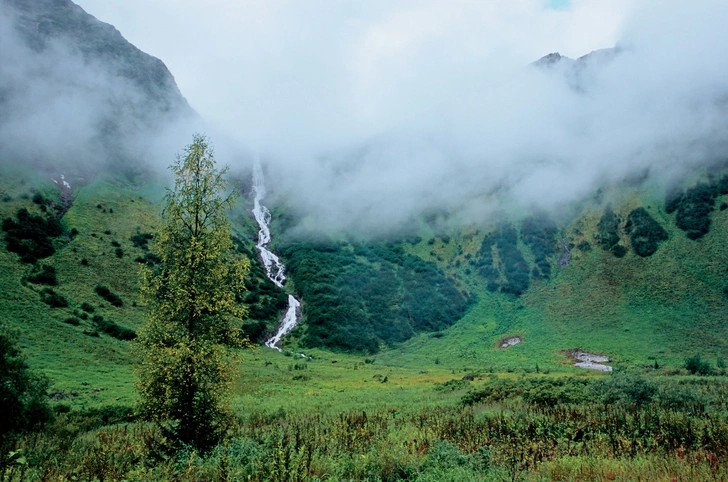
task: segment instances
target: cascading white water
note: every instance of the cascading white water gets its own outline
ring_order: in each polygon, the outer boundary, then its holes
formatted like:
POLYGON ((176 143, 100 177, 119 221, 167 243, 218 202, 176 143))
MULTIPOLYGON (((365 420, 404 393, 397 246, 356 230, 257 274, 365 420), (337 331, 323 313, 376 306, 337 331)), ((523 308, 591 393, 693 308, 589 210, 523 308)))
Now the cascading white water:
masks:
POLYGON ((253 170, 253 178, 254 204, 253 213, 259 227, 257 247, 262 259, 267 276, 279 287, 283 289, 283 284, 286 278, 284 272, 284 266, 278 257, 267 248, 271 241, 270 223, 271 219, 271 213, 261 202, 266 192, 261 164, 256 163, 253 170))
MULTIPOLYGON (((262 168, 257 162, 253 169, 253 181, 254 203, 253 213, 259 228, 257 245, 267 276, 276 286, 283 288, 286 279, 285 272, 285 267, 281 262, 278 256, 268 249, 271 239, 270 225, 271 213, 261 202, 266 193, 262 168)), ((295 327, 299 320, 299 312, 300 302, 292 295, 288 295, 288 308, 275 335, 265 342, 266 346, 282 351, 277 345, 281 339, 295 327)))

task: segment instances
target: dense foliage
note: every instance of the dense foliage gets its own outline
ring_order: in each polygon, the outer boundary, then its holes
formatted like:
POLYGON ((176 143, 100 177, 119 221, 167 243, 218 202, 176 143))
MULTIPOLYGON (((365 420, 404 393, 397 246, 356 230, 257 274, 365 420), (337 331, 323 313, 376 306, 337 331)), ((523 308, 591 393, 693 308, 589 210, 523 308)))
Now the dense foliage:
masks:
POLYGON ((11 338, 0 328, 0 411, 2 415, 0 419, 0 468, 4 465, 8 450, 6 445, 20 432, 34 429, 41 426, 50 419, 51 414, 46 395, 48 382, 45 378, 34 373, 29 370, 20 352, 11 338))
POLYGON ((2 224, 8 251, 16 253, 21 256, 21 260, 26 263, 34 263, 39 259, 47 258, 55 253, 53 238, 58 237, 63 231, 59 222, 51 215, 43 216, 31 213, 26 208, 22 208, 17 211, 16 220, 7 217, 2 224))
POLYGON ((306 330, 302 340, 304 346, 336 348, 370 352, 378 351, 381 343, 388 344, 404 341, 419 331, 437 331, 451 325, 461 318, 469 304, 466 297, 435 264, 405 253, 401 245, 378 243, 297 243, 286 246, 281 250, 286 258, 288 269, 297 291, 305 302, 303 308, 306 321, 306 330))
POLYGON ((551 274, 551 265, 549 259, 553 257, 557 251, 556 235, 558 231, 556 224, 544 213, 540 213, 529 217, 524 220, 521 229, 521 237, 524 243, 529 247, 533 254, 535 259, 535 265, 532 271, 533 278, 549 278, 551 274))
POLYGON ((699 239, 709 232, 711 223, 710 214, 714 209, 716 198, 720 195, 728 194, 728 175, 706 183, 700 183, 684 192, 680 190, 673 190, 666 196, 665 207, 667 214, 676 212, 676 225, 685 232, 690 239, 699 239))
POLYGON ((631 244, 636 254, 642 257, 649 257, 657 251, 660 242, 668 239, 668 232, 656 221, 650 215, 644 208, 640 207, 632 211, 628 216, 627 222, 625 226, 625 232, 630 235, 631 244))
POLYGON ((620 239, 619 232, 619 227, 620 221, 619 217, 615 214, 611 204, 608 203, 598 224, 598 234, 596 238, 597 243, 606 251, 612 251, 618 257, 623 257, 625 253, 624 247, 618 244, 620 239))
MULTIPOLYGON (((481 258, 474 263, 480 274, 486 278, 489 291, 499 291, 515 295, 520 295, 528 289, 530 282, 531 269, 518 246, 518 233, 513 225, 504 223, 494 232, 486 236, 483 241, 479 253, 481 258), (494 247, 498 255, 499 263, 494 260, 493 253, 494 247)), ((550 229, 547 225, 539 225, 529 221, 528 228, 529 240, 541 257, 537 259, 541 262, 538 269, 546 269, 550 275, 550 264, 546 258, 548 233, 550 229)))
POLYGON ((6 469, 6 480, 183 480, 319 481, 324 480, 388 481, 583 480, 724 480, 728 474, 728 423, 726 419, 726 383, 719 379, 665 379, 633 375, 615 374, 604 378, 567 378, 531 377, 519 380, 495 377, 484 380, 476 391, 464 396, 470 406, 433 405, 425 409, 397 405, 395 399, 382 408, 298 413, 252 411, 239 419, 229 438, 204 455, 184 448, 162 461, 154 450, 164 439, 155 427, 137 423, 99 427, 102 415, 108 424, 129 420, 125 411, 111 407, 103 413, 84 412, 59 414, 60 423, 39 437, 26 437, 19 446, 27 456, 25 464, 6 469))
POLYGON ((478 273, 485 278, 488 291, 493 292, 497 291, 500 285, 500 274, 494 260, 493 253, 496 244, 495 236, 492 234, 487 234, 483 240, 479 253, 479 259, 475 260, 471 260, 471 262, 476 268, 478 273))

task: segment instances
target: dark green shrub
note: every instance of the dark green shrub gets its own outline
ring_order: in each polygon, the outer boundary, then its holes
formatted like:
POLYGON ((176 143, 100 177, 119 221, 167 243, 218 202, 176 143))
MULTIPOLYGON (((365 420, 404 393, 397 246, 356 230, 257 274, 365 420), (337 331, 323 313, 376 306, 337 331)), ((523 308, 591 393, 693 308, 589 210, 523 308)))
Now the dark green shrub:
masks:
POLYGON ((52 286, 54 286, 58 284, 56 276, 56 271, 53 266, 45 265, 40 266, 36 265, 33 269, 33 271, 29 277, 28 276, 28 281, 35 284, 42 284, 52 286))
POLYGON ((98 330, 114 338, 124 341, 129 341, 136 338, 136 333, 132 330, 121 326, 110 320, 94 316, 93 318, 98 330))
MULTIPOLYGON (((162 260, 158 256, 152 253, 145 253, 144 256, 136 257, 135 261, 142 264, 146 264, 152 266, 159 263, 162 260)), ((252 314, 249 316, 254 317, 252 314)), ((247 283, 247 278, 246 281, 247 283)))
POLYGON ((616 258, 623 258, 626 254, 628 249, 624 246, 620 245, 616 245, 612 248, 612 252, 616 258))
POLYGON ((119 307, 123 306, 123 302, 121 298, 117 295, 110 291, 108 287, 101 285, 97 285, 95 288, 95 292, 101 297, 107 301, 115 307, 119 307))
POLYGON ((21 261, 32 264, 38 260, 48 257, 55 253, 52 239, 62 234, 62 229, 58 221, 52 215, 45 218, 39 215, 29 213, 26 208, 22 208, 17 213, 17 221, 7 217, 2 224, 2 228, 5 233, 6 249, 21 256, 21 261))
POLYGON ((710 214, 714 208, 715 201, 716 197, 720 191, 718 185, 701 183, 688 190, 683 194, 673 194, 666 202, 666 211, 671 212, 676 211, 676 225, 686 233, 689 239, 698 239, 708 233, 710 228, 710 214))
POLYGON ((422 463, 422 469, 427 470, 451 470, 460 467, 464 467, 470 464, 470 458, 459 450, 457 446, 450 442, 445 440, 438 440, 429 449, 422 463))
POLYGON ((47 304, 53 308, 63 308, 68 306, 68 301, 62 294, 56 293, 53 289, 49 288, 45 288, 41 293, 41 301, 47 304))
POLYGON ((494 264, 493 253, 493 248, 495 245, 495 234, 489 234, 484 238, 479 251, 479 260, 473 263, 477 268, 478 273, 485 278, 487 285, 487 289, 492 292, 498 291, 499 285, 499 273, 494 264))
POLYGON ((356 243, 349 245, 330 242, 326 243, 298 243, 285 246, 281 250, 299 294, 306 300, 304 315, 309 322, 301 339, 304 346, 337 348, 361 352, 376 353, 382 343, 389 344, 404 341, 419 331, 439 331, 457 321, 467 309, 468 301, 453 282, 433 263, 405 253, 402 245, 394 243, 356 243))
POLYGON ((496 238, 496 246, 500 256, 503 273, 508 282, 501 286, 501 291, 505 293, 509 293, 517 296, 522 294, 528 289, 530 281, 530 270, 529 266, 518 247, 517 241, 518 241, 516 229, 511 225, 505 224, 497 231, 496 238))
POLYGON ((685 360, 685 367, 691 374, 698 375, 708 375, 712 373, 712 368, 709 362, 702 360, 701 355, 696 355, 692 357, 685 360))
POLYGON ((124 256, 124 252, 123 252, 122 248, 118 247, 115 250, 115 254, 117 258, 121 258, 124 256))
POLYGON ((655 253, 658 248, 658 243, 668 239, 668 234, 662 226, 654 220, 644 208, 641 207, 634 210, 629 214, 627 222, 625 226, 625 231, 630 235, 632 247, 637 254, 642 257, 648 257, 655 253))
POLYGON ((605 208, 604 212, 598 224, 598 234, 596 237, 597 243, 601 246, 603 250, 608 251, 613 250, 619 241, 619 219, 615 214, 610 203, 605 208))
MULTIPOLYGON (((0 448, 9 451, 6 445, 19 432, 40 428, 52 418, 52 412, 49 407, 46 393, 49 383, 45 378, 29 370, 22 355, 16 346, 15 341, 0 329, 0 408, 2 412, 0 419, 0 448)), ((0 454, 0 465, 4 463, 7 451, 0 454)))
POLYGON ((533 278, 549 278, 551 274, 551 265, 549 260, 557 251, 557 245, 556 236, 558 229, 556 225, 544 212, 527 218, 523 221, 521 229, 521 237, 523 241, 531 250, 534 256, 536 265, 532 271, 533 278))
POLYGON ((120 243, 114 240, 111 241, 111 246, 115 247, 119 247, 121 246, 120 243))
POLYGON ((70 325, 76 326, 80 325, 80 321, 78 318, 74 317, 69 317, 65 319, 64 318, 63 322, 70 325))
POLYGON ((658 392, 657 386, 652 382, 644 377, 624 374, 616 372, 611 375, 608 379, 598 382, 594 386, 594 390, 599 396, 601 401, 606 404, 621 403, 633 404, 638 406, 645 405, 651 402, 658 392))
POLYGON ((435 383, 435 390, 437 391, 444 392, 462 390, 467 388, 471 385, 468 380, 458 379, 454 379, 441 383, 435 383))
POLYGON ((81 304, 80 308, 84 311, 88 313, 93 313, 95 310, 94 306, 86 302, 85 302, 81 304))
POLYGON ((147 250, 149 241, 154 237, 151 233, 138 233, 131 236, 130 239, 134 246, 143 250, 147 250))
POLYGON ((538 379, 530 380, 524 388, 522 396, 524 401, 542 407, 554 407, 558 405, 569 404, 578 404, 589 401, 592 396, 589 390, 590 386, 588 381, 570 378, 564 379, 538 379))

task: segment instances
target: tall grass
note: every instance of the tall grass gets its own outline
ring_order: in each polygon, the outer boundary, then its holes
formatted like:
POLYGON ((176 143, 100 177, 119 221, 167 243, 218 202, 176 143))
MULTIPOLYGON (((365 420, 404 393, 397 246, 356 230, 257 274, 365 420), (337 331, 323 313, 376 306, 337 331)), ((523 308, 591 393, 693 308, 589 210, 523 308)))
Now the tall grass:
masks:
MULTIPOLYGON (((662 396, 640 404, 624 400, 606 404, 602 401, 546 406, 515 398, 460 407, 435 405, 422 409, 390 404, 379 408, 287 414, 284 410, 250 412, 230 427, 226 440, 204 456, 190 449, 167 454, 162 435, 153 426, 139 422, 97 427, 100 415, 81 417, 67 414, 45 433, 25 436, 13 450, 19 455, 4 470, 2 480, 248 480, 257 481, 378 480, 631 480, 637 475, 647 480, 725 480, 728 475, 728 413, 725 406, 726 385, 716 378, 697 400, 674 396, 668 405, 662 396)), ((123 419, 125 413, 112 411, 107 420, 123 419)))

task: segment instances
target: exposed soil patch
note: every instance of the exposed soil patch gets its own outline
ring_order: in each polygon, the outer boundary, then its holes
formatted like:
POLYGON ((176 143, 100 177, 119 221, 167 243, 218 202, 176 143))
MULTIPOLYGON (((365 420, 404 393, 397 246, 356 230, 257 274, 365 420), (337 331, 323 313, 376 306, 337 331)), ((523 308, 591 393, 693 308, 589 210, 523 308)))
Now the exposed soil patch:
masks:
POLYGON ((498 343, 498 347, 501 348, 505 349, 518 344, 522 342, 522 338, 519 336, 510 336, 512 337, 508 337, 501 339, 498 343))
POLYGON ((582 368, 610 372, 614 369, 611 366, 603 364, 611 360, 608 356, 585 352, 579 349, 571 350, 566 352, 567 357, 574 361, 574 366, 582 368))

